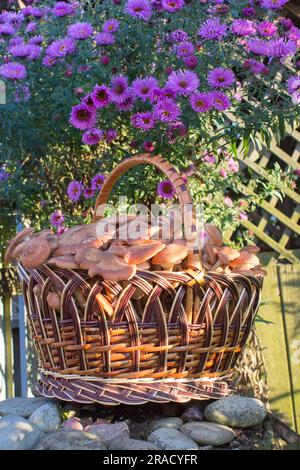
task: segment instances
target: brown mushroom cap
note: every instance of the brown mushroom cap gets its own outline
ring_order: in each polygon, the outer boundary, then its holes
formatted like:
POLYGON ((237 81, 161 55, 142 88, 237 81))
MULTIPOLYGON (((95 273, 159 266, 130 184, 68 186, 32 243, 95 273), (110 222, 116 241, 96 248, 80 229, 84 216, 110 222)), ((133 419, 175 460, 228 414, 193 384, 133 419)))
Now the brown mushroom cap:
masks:
POLYGON ((217 251, 216 247, 210 244, 211 243, 206 243, 204 250, 208 261, 211 265, 214 265, 217 261, 217 251))
POLYGON ((48 260, 48 264, 59 268, 66 269, 78 269, 78 266, 75 260, 75 256, 73 255, 63 255, 65 256, 60 256, 52 258, 48 260))
POLYGON ((5 255, 5 262, 7 263, 13 260, 13 252, 17 246, 19 244, 24 241, 25 238, 33 234, 33 229, 30 227, 24 229, 17 233, 17 235, 10 240, 7 247, 5 255))
POLYGON ((257 256, 252 253, 250 253, 247 251, 242 250, 239 257, 231 261, 230 262, 230 267, 235 268, 251 269, 256 267, 259 266, 260 262, 257 256))
POLYGON ((103 255, 103 252, 99 249, 87 246, 83 246, 77 250, 75 257, 75 262, 79 265, 81 269, 88 269, 92 266, 100 261, 103 255))
POLYGON ((137 264, 137 269, 143 271, 150 270, 151 266, 152 265, 148 262, 150 261, 145 261, 145 262, 137 264))
POLYGON ((211 224, 208 223, 204 225, 204 228, 212 242, 212 244, 216 245, 221 247, 223 244, 223 239, 222 234, 218 228, 211 224))
POLYGON ((47 296, 47 302, 49 306, 50 307, 57 311, 61 310, 60 309, 61 303, 61 297, 58 293, 54 292, 50 292, 47 296))
POLYGON ((43 239, 39 239, 38 237, 28 241, 26 246, 22 253, 21 257, 21 261, 22 265, 26 268, 36 268, 45 263, 46 263, 51 253, 51 247, 47 240, 43 239))
POLYGON ((135 275, 136 271, 136 265, 129 265, 122 259, 108 252, 103 252, 100 261, 96 264, 92 264, 89 269, 88 273, 90 277, 98 275, 102 276, 104 280, 110 281, 114 281, 116 282, 130 279, 135 275))
POLYGON ((186 258, 188 253, 188 250, 184 240, 177 240, 165 246, 165 248, 152 258, 152 263, 161 266, 166 267, 178 264, 186 258))
POLYGON ((240 255, 239 251, 230 247, 225 246, 220 249, 217 248, 217 255, 219 259, 221 264, 225 265, 229 265, 230 261, 231 261, 239 257, 240 255))
POLYGON ((258 246, 254 245, 246 245, 248 246, 243 247, 243 251, 248 251, 250 253, 256 254, 256 253, 260 252, 260 248, 258 246))
POLYGON ((129 264, 139 264, 144 262, 150 259, 156 255, 164 249, 165 245, 158 241, 156 242, 144 244, 141 244, 137 246, 131 246, 127 248, 127 253, 123 257, 124 261, 125 261, 129 264))

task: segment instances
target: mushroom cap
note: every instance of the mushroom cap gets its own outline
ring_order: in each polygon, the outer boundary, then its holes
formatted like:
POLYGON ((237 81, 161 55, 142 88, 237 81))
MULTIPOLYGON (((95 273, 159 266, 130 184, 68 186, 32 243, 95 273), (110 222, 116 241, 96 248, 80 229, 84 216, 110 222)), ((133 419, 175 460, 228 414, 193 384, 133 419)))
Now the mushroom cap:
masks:
POLYGON ((260 262, 258 257, 254 254, 247 251, 242 250, 240 253, 239 257, 231 261, 230 262, 230 267, 235 268, 251 269, 256 267, 260 265, 260 262))
POLYGON ((174 265, 179 263, 186 258, 188 254, 188 250, 184 240, 177 240, 165 246, 165 248, 152 258, 152 264, 159 265, 165 267, 174 265))
POLYGON ((109 252, 103 252, 100 261, 91 265, 88 272, 89 276, 92 277, 96 275, 100 275, 104 279, 107 281, 114 281, 116 282, 131 279, 135 275, 136 271, 136 265, 129 265, 122 259, 109 252))
POLYGON ((19 243, 23 242, 26 237, 28 237, 33 234, 33 228, 29 227, 22 230, 16 234, 16 236, 11 239, 8 244, 5 255, 5 262, 9 262, 12 261, 13 257, 12 255, 14 250, 17 246, 19 243))
POLYGON ((217 255, 219 259, 221 264, 225 265, 229 265, 230 261, 231 261, 239 257, 240 255, 239 251, 230 247, 225 246, 220 249, 217 248, 217 255))
POLYGON ((61 310, 60 309, 61 303, 61 297, 58 293, 54 292, 50 292, 47 296, 47 302, 49 306, 50 307, 57 311, 61 310))
POLYGON ((75 255, 75 262, 79 265, 81 269, 88 269, 93 265, 100 261, 104 253, 100 250, 96 248, 88 246, 81 246, 77 251, 75 255))
POLYGON ((123 257, 124 261, 125 261, 129 264, 139 264, 144 262, 150 259, 156 255, 160 252, 165 248, 164 244, 158 241, 156 243, 155 241, 151 243, 142 244, 135 246, 131 246, 127 248, 127 253, 123 257))
POLYGON ((216 247, 210 244, 211 243, 206 243, 204 250, 208 261, 211 265, 214 265, 217 261, 217 251, 216 247))
POLYGON ((143 271, 150 270, 151 266, 152 265, 148 262, 150 261, 145 261, 145 262, 137 264, 137 269, 143 271))
POLYGON ((213 244, 221 247, 223 244, 223 239, 221 231, 216 227, 213 225, 209 223, 208 223, 204 225, 204 228, 207 233, 213 244))
POLYGON ((59 268, 66 269, 78 269, 78 266, 75 260, 75 256, 73 255, 63 255, 65 256, 60 256, 51 258, 48 260, 48 264, 59 268))
POLYGON ((258 246, 254 245, 246 245, 248 246, 243 247, 243 251, 248 251, 250 253, 256 254, 256 253, 260 252, 260 248, 258 246))
POLYGON ((38 237, 32 239, 27 242, 27 245, 23 251, 21 257, 21 262, 24 268, 33 268, 31 269, 37 268, 42 264, 46 263, 51 253, 51 247, 49 243, 46 239, 39 239, 38 237))

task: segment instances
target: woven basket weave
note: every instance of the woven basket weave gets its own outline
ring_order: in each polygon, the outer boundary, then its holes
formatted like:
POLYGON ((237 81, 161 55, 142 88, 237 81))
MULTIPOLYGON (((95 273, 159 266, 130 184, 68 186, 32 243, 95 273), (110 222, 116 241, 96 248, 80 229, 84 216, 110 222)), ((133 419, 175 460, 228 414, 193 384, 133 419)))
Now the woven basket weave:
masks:
MULTIPOLYGON (((40 379, 37 390, 44 396, 82 403, 99 403, 107 405, 128 404, 142 404, 148 402, 184 402, 194 399, 221 398, 231 393, 229 378, 239 354, 247 339, 259 305, 262 282, 259 278, 235 274, 225 275, 212 272, 204 273, 201 268, 199 253, 191 251, 188 255, 186 271, 181 272, 159 271, 140 271, 127 283, 108 282, 99 277, 91 288, 87 271, 55 268, 46 264, 36 269, 26 269, 19 263, 19 269, 31 332, 38 353, 40 368, 40 379), (47 295, 54 290, 62 292, 60 313, 54 310, 47 304, 47 295), (97 300, 99 292, 114 305, 114 314, 109 318, 97 300), (34 288, 38 284, 41 288, 41 298, 37 298, 34 288), (83 308, 78 308, 78 290, 83 308), (140 295, 134 296, 137 289, 140 295)), ((97 200, 94 221, 101 217, 100 209, 107 203, 110 192, 120 176, 131 167, 140 164, 152 164, 163 172, 173 183, 183 213, 192 202, 190 195, 181 177, 171 165, 162 157, 145 154, 129 158, 117 166, 104 183, 97 200)))

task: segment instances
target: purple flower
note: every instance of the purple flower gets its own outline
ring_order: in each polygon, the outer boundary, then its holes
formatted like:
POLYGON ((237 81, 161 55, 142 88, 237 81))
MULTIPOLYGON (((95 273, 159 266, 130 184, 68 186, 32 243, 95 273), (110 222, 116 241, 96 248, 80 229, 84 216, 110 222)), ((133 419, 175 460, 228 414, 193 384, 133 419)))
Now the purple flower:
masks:
POLYGON ((263 8, 274 10, 280 9, 290 0, 260 0, 260 6, 263 8))
POLYGON ((21 43, 21 44, 9 47, 7 50, 9 53, 15 57, 21 57, 23 58, 28 56, 29 54, 29 47, 27 44, 21 43))
POLYGON ((0 35, 7 36, 15 34, 15 29, 12 25, 8 24, 0 24, 0 35))
POLYGON ((214 164, 216 163, 216 159, 214 155, 211 153, 209 153, 204 156, 203 156, 202 160, 209 164, 214 164))
POLYGON ((142 79, 140 78, 135 79, 132 83, 131 85, 134 96, 138 97, 142 99, 142 101, 145 101, 150 98, 154 90, 158 85, 157 79, 151 76, 148 76, 142 79))
POLYGON ((48 55, 47 55, 43 58, 42 63, 44 66, 49 68, 53 66, 57 63, 57 59, 48 55))
POLYGON ((9 173, 3 169, 0 169, 0 183, 4 182, 5 181, 10 177, 10 173, 9 173))
POLYGON ((247 45, 248 47, 251 52, 257 55, 267 55, 268 53, 268 42, 260 39, 249 39, 247 45))
POLYGON ((287 87, 290 94, 292 94, 296 91, 300 89, 300 76, 299 76, 293 75, 295 76, 291 76, 287 81, 287 87))
POLYGON ((230 99, 228 98, 226 94, 220 91, 215 91, 211 93, 212 103, 212 105, 216 110, 220 111, 224 111, 230 107, 231 105, 230 99))
POLYGON ((151 18, 152 12, 151 3, 147 0, 128 0, 123 11, 134 17, 147 21, 151 18))
POLYGON ((105 140, 109 143, 113 141, 118 137, 118 133, 117 131, 113 129, 108 129, 110 130, 106 131, 105 136, 105 140))
POLYGON ((24 18, 23 14, 21 12, 7 11, 2 11, 0 14, 0 22, 4 23, 8 23, 16 25, 20 25, 23 22, 24 18))
POLYGON ((247 220, 248 218, 247 214, 243 211, 241 211, 239 215, 239 218, 242 220, 247 220))
POLYGON ((192 55, 194 51, 194 46, 191 42, 187 41, 185 41, 181 43, 176 47, 176 52, 178 57, 184 57, 192 55))
POLYGON ((226 69, 222 67, 219 67, 212 70, 208 73, 207 79, 208 83, 211 87, 218 88, 227 88, 231 86, 235 81, 235 76, 233 72, 229 69, 226 69))
POLYGON ((199 81, 198 77, 195 73, 190 71, 179 70, 171 73, 168 78, 166 85, 168 87, 176 93, 182 95, 187 96, 196 91, 199 85, 199 81))
POLYGON ((91 128, 83 133, 82 140, 83 143, 89 145, 97 145, 104 137, 104 132, 96 128, 91 128))
POLYGON ((108 87, 104 85, 96 85, 93 90, 91 94, 92 101, 96 109, 102 108, 107 106, 110 102, 110 92, 108 87))
POLYGON ((255 34, 256 30, 255 26, 253 22, 249 20, 239 19, 235 19, 232 23, 231 28, 232 32, 238 36, 248 36, 254 34, 255 34))
POLYGON ((82 193, 82 186, 81 182, 74 180, 70 182, 67 188, 67 194, 70 200, 74 202, 77 202, 79 199, 82 193))
POLYGON ((39 18, 43 17, 46 12, 46 9, 44 9, 36 7, 30 5, 22 9, 22 15, 26 17, 27 16, 33 16, 37 18, 39 18))
POLYGON ((15 90, 14 101, 17 103, 21 102, 25 102, 29 100, 31 95, 30 92, 28 85, 20 85, 15 88, 15 90))
POLYGON ((51 43, 46 49, 46 55, 49 55, 53 57, 60 58, 65 56, 75 51, 75 43, 73 39, 67 37, 65 38, 56 40, 51 43))
POLYGON ((175 190, 171 182, 172 181, 166 180, 162 181, 157 185, 157 193, 160 197, 164 198, 171 199, 176 195, 175 190))
POLYGON ((257 29, 258 33, 262 36, 270 37, 275 35, 277 32, 277 27, 274 23, 267 21, 263 21, 257 24, 257 29))
POLYGON ((37 24, 36 22, 29 22, 26 28, 26 32, 30 33, 36 30, 38 25, 37 24))
POLYGON ((221 22, 219 18, 215 18, 211 19, 207 19, 202 25, 198 31, 198 35, 205 40, 215 40, 220 41, 227 33, 227 26, 221 22))
POLYGON ((228 175, 226 170, 223 168, 221 169, 220 169, 219 173, 222 178, 227 179, 228 175))
POLYGON ((94 190, 99 189, 97 190, 101 189, 102 186, 106 178, 104 174, 98 173, 93 178, 91 182, 91 186, 94 190))
POLYGON ((81 104, 83 104, 90 108, 90 109, 94 110, 96 109, 95 106, 92 96, 92 94, 91 93, 82 98, 81 104))
POLYGON ((167 99, 159 100, 157 103, 154 107, 154 116, 157 120, 168 123, 171 122, 175 121, 181 113, 180 109, 177 103, 171 99, 167 99))
POLYGON ((185 64, 188 68, 193 69, 198 66, 198 60, 196 56, 192 55, 191 56, 185 57, 184 56, 183 60, 185 64))
POLYGON ((294 55, 297 49, 297 46, 295 42, 291 40, 285 41, 284 38, 279 38, 281 39, 277 39, 269 41, 267 51, 267 56, 273 58, 277 58, 281 59, 294 55))
POLYGON ((292 20, 289 18, 285 18, 283 17, 279 19, 279 21, 285 31, 289 31, 294 25, 292 20))
POLYGON ((124 112, 132 110, 134 103, 134 98, 130 92, 128 92, 128 96, 125 99, 125 100, 120 103, 116 103, 116 106, 119 111, 124 112))
POLYGON ((89 37, 93 34, 93 29, 90 23, 86 22, 77 22, 77 23, 70 25, 67 30, 67 34, 74 39, 79 40, 85 39, 89 37))
POLYGON ((143 149, 147 152, 153 152, 155 149, 154 145, 152 141, 144 141, 143 144, 143 149))
POLYGON ((243 66, 245 69, 249 69, 250 71, 251 72, 255 74, 267 74, 269 70, 263 63, 258 61, 254 59, 248 59, 244 62, 243 66))
POLYGON ((0 66, 0 76, 1 76, 8 79, 15 80, 20 80, 25 79, 27 75, 27 71, 25 65, 15 62, 9 62, 0 66))
POLYGON ((228 207, 232 208, 234 205, 233 201, 232 200, 229 196, 225 196, 224 199, 224 204, 228 207))
POLYGON ((102 46, 103 45, 111 45, 115 43, 115 38, 113 34, 106 32, 100 32, 95 35, 95 40, 97 44, 98 45, 102 46))
POLYGON ((53 227, 57 227, 57 228, 62 226, 64 221, 64 217, 61 210, 55 210, 50 216, 50 222, 53 227))
POLYGON ((247 17, 251 17, 255 16, 255 9, 251 6, 247 7, 246 6, 243 10, 242 8, 242 13, 241 11, 242 16, 247 17))
POLYGON ((140 112, 131 116, 131 122, 133 126, 139 129, 145 130, 149 130, 154 127, 155 121, 152 113, 150 112, 140 112))
POLYGON ((211 93, 200 92, 192 95, 191 95, 190 99, 190 103, 193 110, 200 113, 206 112, 210 110, 212 106, 212 98, 211 93))
POLYGON ((161 4, 163 9, 164 10, 172 13, 177 11, 181 9, 185 6, 185 1, 183 0, 162 0, 161 4))
POLYGON ((38 45, 42 43, 44 38, 43 37, 42 35, 38 35, 31 37, 28 41, 29 45, 30 44, 38 45))
POLYGON ((103 24, 102 29, 103 32, 112 33, 116 32, 118 29, 120 24, 118 23, 120 22, 115 19, 112 19, 108 20, 103 24))
POLYGON ((52 9, 51 11, 54 16, 61 17, 69 15, 71 15, 75 12, 76 8, 76 6, 70 3, 64 2, 65 1, 60 1, 56 3, 56 4, 52 9))
POLYGON ((239 164, 231 158, 228 161, 228 170, 232 173, 237 173, 239 170, 239 164))
POLYGON ((96 121, 96 110, 92 109, 86 105, 81 103, 81 104, 74 106, 71 111, 70 120, 69 122, 76 128, 83 130, 85 130, 89 129, 93 127, 96 121))
POLYGON ((130 93, 128 86, 128 80, 126 76, 122 75, 117 75, 112 78, 111 83, 110 95, 113 102, 116 103, 121 103, 125 101, 128 97, 130 93))
POLYGON ((86 187, 84 190, 83 194, 85 199, 88 199, 94 197, 94 193, 95 193, 94 189, 91 187, 86 187))
POLYGON ((183 42, 188 40, 188 34, 184 31, 179 29, 174 31, 173 31, 170 36, 173 41, 176 42, 183 42))

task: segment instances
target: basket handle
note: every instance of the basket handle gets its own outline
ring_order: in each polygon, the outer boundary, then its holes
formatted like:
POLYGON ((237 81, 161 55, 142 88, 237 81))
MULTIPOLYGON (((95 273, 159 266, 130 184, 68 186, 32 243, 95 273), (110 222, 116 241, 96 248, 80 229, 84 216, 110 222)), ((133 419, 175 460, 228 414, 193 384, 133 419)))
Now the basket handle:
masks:
MULTIPOLYGON (((182 177, 168 161, 159 155, 153 156, 149 154, 139 154, 124 160, 112 171, 104 182, 96 201, 93 218, 93 222, 96 222, 101 219, 110 194, 114 186, 120 177, 129 169, 142 164, 149 164, 154 166, 167 176, 173 186, 179 202, 180 207, 183 213, 184 225, 186 221, 185 215, 192 210, 192 225, 188 232, 186 229, 185 233, 190 233, 190 240, 194 239, 196 235, 195 212, 190 194, 182 177)), ((193 267, 197 269, 201 269, 200 253, 199 248, 189 248, 187 263, 189 267, 193 267)))

